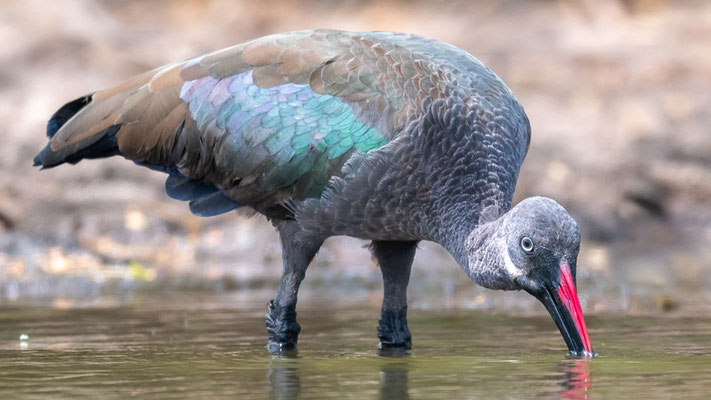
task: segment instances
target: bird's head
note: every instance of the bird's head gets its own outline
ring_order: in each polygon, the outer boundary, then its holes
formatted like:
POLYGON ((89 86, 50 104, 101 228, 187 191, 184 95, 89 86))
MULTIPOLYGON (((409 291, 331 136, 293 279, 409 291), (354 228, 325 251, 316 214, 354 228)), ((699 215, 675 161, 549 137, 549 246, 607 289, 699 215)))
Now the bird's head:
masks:
POLYGON ((496 220, 482 226, 473 232, 468 241, 469 262, 472 276, 477 283, 494 289, 515 290, 524 290, 542 302, 556 323, 572 355, 577 356, 592 356, 593 352, 577 295, 576 284, 576 264, 580 241, 580 234, 577 224, 564 208, 553 200, 541 197, 532 197, 524 200, 496 220))

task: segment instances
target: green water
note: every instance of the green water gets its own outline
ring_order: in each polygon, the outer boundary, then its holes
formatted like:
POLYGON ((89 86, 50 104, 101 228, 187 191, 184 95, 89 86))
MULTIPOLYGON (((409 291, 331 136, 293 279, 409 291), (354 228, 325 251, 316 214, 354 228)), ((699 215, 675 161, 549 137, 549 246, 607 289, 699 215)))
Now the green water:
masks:
POLYGON ((50 307, 0 307, 0 398, 235 398, 311 399, 316 398, 456 399, 461 398, 706 398, 711 384, 711 318, 592 316, 587 317, 594 349, 602 355, 592 360, 566 359, 564 344, 548 316, 519 317, 483 311, 410 310, 410 320, 414 349, 401 357, 379 357, 376 348, 377 308, 310 301, 299 308, 299 320, 302 326, 298 355, 290 357, 271 356, 265 351, 264 304, 260 301, 231 303, 164 299, 117 307, 55 309, 50 307), (26 343, 20 341, 21 333, 30 336, 26 343))

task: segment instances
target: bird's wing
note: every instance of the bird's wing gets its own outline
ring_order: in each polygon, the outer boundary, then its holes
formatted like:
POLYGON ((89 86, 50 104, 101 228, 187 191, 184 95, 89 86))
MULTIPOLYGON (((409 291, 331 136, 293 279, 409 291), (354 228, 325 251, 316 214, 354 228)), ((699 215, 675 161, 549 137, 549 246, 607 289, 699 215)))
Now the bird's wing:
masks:
MULTIPOLYGON (((337 31, 304 31, 269 36, 148 72, 115 87, 75 100, 59 110, 48 124, 49 147, 38 156, 38 163, 47 166, 110 154, 114 144, 120 154, 139 163, 181 174, 186 180, 211 182, 232 198, 245 204, 263 201, 279 191, 281 197, 298 199, 317 196, 324 190, 330 176, 341 174, 341 168, 353 153, 372 150, 388 143, 411 117, 420 111, 424 100, 442 97, 446 87, 441 73, 429 58, 400 44, 419 43, 423 49, 431 40, 405 35, 382 33, 363 34, 337 31)), ((191 197, 184 181, 174 179, 168 182, 169 195, 191 197)))

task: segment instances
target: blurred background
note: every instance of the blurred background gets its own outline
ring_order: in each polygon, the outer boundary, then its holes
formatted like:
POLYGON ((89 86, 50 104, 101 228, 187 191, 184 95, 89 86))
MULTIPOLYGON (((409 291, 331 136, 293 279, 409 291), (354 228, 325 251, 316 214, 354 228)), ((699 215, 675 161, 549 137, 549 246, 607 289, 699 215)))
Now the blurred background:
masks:
MULTIPOLYGON (((516 200, 536 194, 558 199, 580 223, 583 239, 578 268, 579 290, 585 313, 654 313, 697 314, 711 309, 711 2, 650 0, 448 1, 220 1, 0 0, 0 217, 0 304, 49 303, 57 307, 126 302, 143 293, 234 293, 267 300, 274 294, 281 271, 280 246, 272 226, 262 217, 245 218, 232 213, 206 219, 191 215, 185 203, 168 199, 163 190, 164 176, 118 158, 82 163, 41 172, 31 167, 33 157, 45 144, 45 122, 64 102, 119 82, 145 70, 275 32, 319 28, 401 31, 432 37, 466 49, 494 70, 514 91, 527 112, 533 129, 532 143, 518 183, 516 200)), ((415 262, 409 295, 411 308, 484 308, 546 312, 528 295, 495 292, 475 287, 442 247, 423 242, 415 262)), ((301 295, 380 304, 381 276, 362 241, 346 238, 330 239, 309 270, 301 295)))

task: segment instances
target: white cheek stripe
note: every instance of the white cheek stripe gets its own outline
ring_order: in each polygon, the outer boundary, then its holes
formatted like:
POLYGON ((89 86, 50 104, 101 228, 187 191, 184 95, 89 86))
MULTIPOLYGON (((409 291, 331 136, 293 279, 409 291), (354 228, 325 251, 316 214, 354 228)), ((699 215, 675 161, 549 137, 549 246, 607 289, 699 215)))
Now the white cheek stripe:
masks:
POLYGON ((507 272, 511 278, 515 278, 524 275, 522 270, 521 270, 514 265, 510 257, 508 250, 504 247, 503 251, 504 255, 504 261, 505 267, 507 272))

